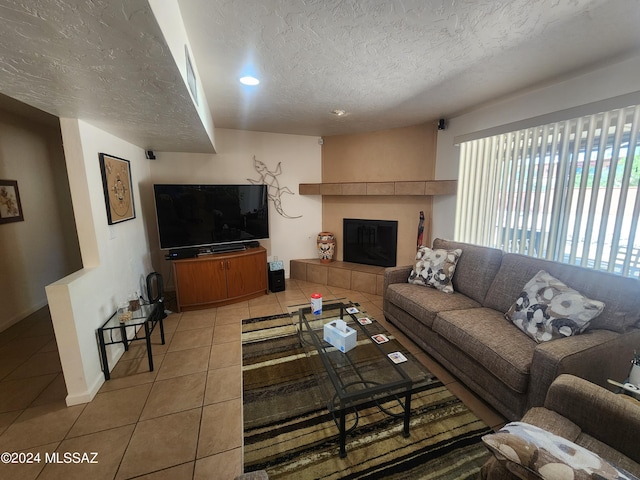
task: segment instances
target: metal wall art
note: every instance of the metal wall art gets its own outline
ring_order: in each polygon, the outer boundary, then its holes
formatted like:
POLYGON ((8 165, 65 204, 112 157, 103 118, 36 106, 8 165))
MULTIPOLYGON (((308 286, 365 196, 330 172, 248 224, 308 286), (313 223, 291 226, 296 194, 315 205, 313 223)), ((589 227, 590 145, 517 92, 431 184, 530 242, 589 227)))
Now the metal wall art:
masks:
POLYGON ((276 171, 269 171, 267 166, 262 162, 257 160, 255 156, 253 158, 255 170, 260 174, 260 180, 246 179, 253 184, 262 184, 267 185, 268 197, 273 201, 276 211, 285 218, 293 219, 302 217, 301 215, 297 216, 291 216, 285 213, 282 206, 282 194, 295 194, 287 187, 280 187, 277 177, 281 174, 281 162, 279 162, 275 170, 276 171))

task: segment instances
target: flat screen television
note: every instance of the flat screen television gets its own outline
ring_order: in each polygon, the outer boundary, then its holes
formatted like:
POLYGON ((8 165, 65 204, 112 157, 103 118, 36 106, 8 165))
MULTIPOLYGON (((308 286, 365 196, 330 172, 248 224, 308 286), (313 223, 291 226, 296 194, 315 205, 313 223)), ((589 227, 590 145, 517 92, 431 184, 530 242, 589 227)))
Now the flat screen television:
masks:
POLYGON ((209 246, 269 238, 268 204, 267 185, 199 185, 177 184, 154 184, 154 190, 158 229, 161 249, 174 249, 209 246))

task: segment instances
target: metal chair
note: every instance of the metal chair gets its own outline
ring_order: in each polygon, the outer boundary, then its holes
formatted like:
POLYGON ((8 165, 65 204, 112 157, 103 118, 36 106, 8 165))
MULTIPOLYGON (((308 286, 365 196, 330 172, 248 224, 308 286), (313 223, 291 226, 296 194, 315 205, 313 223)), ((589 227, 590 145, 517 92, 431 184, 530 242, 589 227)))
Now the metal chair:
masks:
POLYGON ((166 317, 164 305, 164 295, 163 278, 161 274, 157 272, 151 272, 146 278, 147 295, 149 304, 160 303, 160 307, 164 317, 166 317))

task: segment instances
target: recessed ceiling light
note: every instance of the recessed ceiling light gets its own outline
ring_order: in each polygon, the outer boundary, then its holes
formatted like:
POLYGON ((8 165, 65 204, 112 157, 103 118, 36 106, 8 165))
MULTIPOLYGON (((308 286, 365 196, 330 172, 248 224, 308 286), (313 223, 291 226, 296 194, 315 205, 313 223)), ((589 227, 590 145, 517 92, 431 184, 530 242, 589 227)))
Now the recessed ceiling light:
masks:
POLYGON ((257 78, 250 76, 244 76, 239 79, 239 80, 242 84, 250 86, 254 86, 259 84, 260 82, 257 78))
POLYGON ((338 116, 344 116, 348 113, 345 110, 341 109, 335 109, 331 111, 332 114, 338 116))

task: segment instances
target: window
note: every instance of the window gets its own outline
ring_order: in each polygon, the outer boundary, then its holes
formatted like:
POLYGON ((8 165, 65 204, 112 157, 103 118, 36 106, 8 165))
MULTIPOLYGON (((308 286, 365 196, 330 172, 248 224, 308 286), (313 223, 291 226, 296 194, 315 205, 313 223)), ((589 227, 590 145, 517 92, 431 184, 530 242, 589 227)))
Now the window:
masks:
POLYGON ((640 203, 638 188, 640 173, 640 147, 638 133, 640 118, 640 105, 555 123, 460 143, 460 173, 455 231, 456 238, 461 241, 496 247, 504 250, 608 271, 638 278, 640 273, 640 237, 637 232, 640 203))

